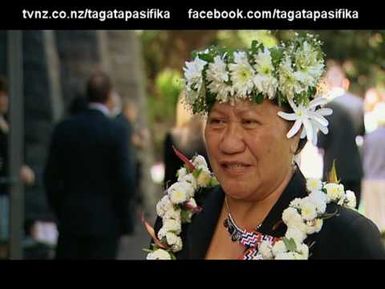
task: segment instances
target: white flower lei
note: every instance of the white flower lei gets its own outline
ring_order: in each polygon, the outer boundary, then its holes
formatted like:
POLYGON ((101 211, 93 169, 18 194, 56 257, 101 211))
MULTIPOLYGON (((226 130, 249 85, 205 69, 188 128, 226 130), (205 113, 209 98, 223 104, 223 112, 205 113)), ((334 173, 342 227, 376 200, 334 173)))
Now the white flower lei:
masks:
MULTIPOLYGON (((345 207, 354 208, 356 204, 355 194, 350 190, 345 191, 343 184, 322 182, 317 179, 307 179, 306 185, 309 195, 303 198, 297 198, 291 201, 290 205, 282 212, 282 221, 288 226, 283 238, 265 240, 258 244, 258 252, 254 259, 309 259, 309 248, 304 242, 307 236, 318 232, 322 229, 323 219, 329 216, 325 213, 327 204, 333 202, 345 207)), ((182 224, 191 222, 192 216, 201 210, 196 203, 194 196, 200 189, 214 186, 218 184, 217 180, 209 170, 205 158, 197 154, 190 162, 190 167, 182 167, 178 172, 178 181, 167 189, 167 193, 158 203, 156 207, 158 216, 162 218, 162 226, 155 237, 153 248, 149 250, 146 259, 158 259, 167 260, 175 259, 174 253, 181 251, 183 247, 181 236, 182 224)))
POLYGON ((162 218, 162 226, 155 237, 157 238, 156 242, 147 255, 147 259, 175 259, 174 253, 183 249, 182 240, 180 236, 181 232, 182 224, 191 222, 192 216, 200 210, 194 198, 196 193, 202 189, 214 186, 218 184, 217 180, 209 170, 205 158, 200 155, 196 155, 189 161, 187 161, 187 165, 178 170, 178 180, 166 190, 165 196, 157 203, 156 207, 157 215, 162 218))
POLYGON ((216 101, 224 103, 234 103, 238 100, 248 100, 253 102, 260 103, 265 99, 276 99, 279 105, 287 102, 293 110, 293 114, 283 113, 278 115, 286 120, 295 121, 291 130, 287 137, 292 137, 303 127, 301 138, 307 137, 309 141, 316 143, 316 135, 319 130, 323 133, 327 133, 328 121, 323 117, 331 114, 331 109, 316 109, 317 106, 325 103, 324 99, 316 96, 319 85, 319 81, 324 71, 324 65, 323 54, 321 50, 321 42, 311 34, 301 37, 297 33, 293 40, 287 45, 283 43, 270 48, 264 47, 264 45, 255 41, 252 44, 250 49, 235 51, 212 47, 203 51, 194 53, 194 60, 185 63, 184 72, 184 80, 186 89, 185 98, 185 103, 195 113, 207 112, 212 104, 216 101))

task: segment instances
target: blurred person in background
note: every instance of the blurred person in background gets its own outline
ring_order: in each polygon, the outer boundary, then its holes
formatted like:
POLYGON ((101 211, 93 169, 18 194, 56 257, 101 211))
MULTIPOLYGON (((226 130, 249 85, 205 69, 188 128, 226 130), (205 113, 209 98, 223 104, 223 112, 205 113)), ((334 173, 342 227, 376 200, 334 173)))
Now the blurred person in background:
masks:
MULTIPOLYGON (((8 121, 9 99, 7 82, 4 76, 0 76, 0 247, 0 258, 6 258, 8 254, 5 244, 9 241, 9 215, 10 211, 9 190, 9 169, 8 165, 9 160, 8 149, 8 138, 10 129, 10 125, 8 121)), ((24 185, 33 185, 35 181, 35 175, 33 170, 27 165, 23 164, 20 170, 20 179, 24 185)))
POLYGON ((86 97, 80 94, 74 97, 68 107, 68 114, 70 115, 74 115, 81 112, 85 111, 87 108, 87 101, 86 97))
POLYGON ((95 72, 89 79, 87 85, 87 109, 72 116, 57 125, 52 136, 48 160, 46 165, 44 180, 48 200, 57 218, 59 235, 58 244, 56 250, 56 258, 89 259, 115 259, 117 254, 119 239, 132 233, 134 229, 130 204, 133 198, 134 172, 132 157, 128 152, 128 139, 127 131, 120 125, 113 121, 113 114, 117 104, 116 99, 109 76, 101 72, 95 72))
POLYGON ((359 206, 361 193, 361 182, 363 174, 361 158, 357 142, 357 136, 363 136, 365 131, 363 112, 363 101, 358 97, 348 92, 350 82, 346 77, 341 67, 333 63, 329 67, 326 73, 325 80, 329 90, 329 102, 325 107, 333 109, 333 114, 325 118, 329 121, 329 135, 319 134, 317 145, 323 154, 323 179, 327 180, 328 174, 331 170, 334 159, 336 166, 337 172, 346 190, 351 190, 356 193, 357 203, 357 207, 359 206))
POLYGON ((373 118, 376 119, 376 129, 365 136, 363 148, 363 166, 364 170, 363 189, 363 200, 365 215, 369 218, 379 227, 380 231, 385 232, 385 102, 378 102, 373 109, 373 118))
POLYGON ((134 173, 135 177, 134 176, 135 183, 134 188, 135 202, 132 203, 136 209, 136 205, 142 205, 143 199, 143 195, 141 191, 142 165, 139 156, 139 152, 144 149, 149 139, 149 133, 144 129, 140 130, 137 128, 138 116, 138 111, 137 107, 133 101, 123 97, 122 102, 121 112, 116 118, 116 122, 123 126, 127 131, 129 147, 127 148, 132 159, 135 167, 134 173))
POLYGON ((375 130, 378 126, 377 117, 376 112, 375 114, 374 109, 379 102, 380 102, 381 98, 379 91, 376 88, 372 87, 366 91, 364 101, 364 112, 365 110, 364 117, 365 129, 366 133, 369 133, 375 130))

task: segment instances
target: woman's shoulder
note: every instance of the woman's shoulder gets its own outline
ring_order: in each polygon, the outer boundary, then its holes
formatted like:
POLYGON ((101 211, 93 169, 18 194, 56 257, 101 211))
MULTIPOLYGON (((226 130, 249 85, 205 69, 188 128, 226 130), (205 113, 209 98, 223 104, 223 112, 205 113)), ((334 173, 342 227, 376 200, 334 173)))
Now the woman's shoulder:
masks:
POLYGON ((385 259, 385 248, 379 231, 376 225, 370 220, 355 210, 339 206, 331 203, 328 207, 328 211, 332 216, 331 218, 324 220, 324 224, 320 233, 315 236, 315 240, 314 258, 327 259, 385 259))

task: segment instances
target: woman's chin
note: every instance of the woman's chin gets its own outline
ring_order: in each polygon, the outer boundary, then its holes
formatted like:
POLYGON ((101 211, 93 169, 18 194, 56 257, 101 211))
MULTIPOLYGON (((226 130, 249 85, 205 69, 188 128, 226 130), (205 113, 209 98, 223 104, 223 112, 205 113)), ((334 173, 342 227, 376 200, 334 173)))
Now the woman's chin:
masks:
POLYGON ((230 197, 236 199, 246 199, 250 196, 251 192, 251 188, 250 188, 243 183, 242 182, 239 182, 235 183, 221 185, 225 193, 230 197))

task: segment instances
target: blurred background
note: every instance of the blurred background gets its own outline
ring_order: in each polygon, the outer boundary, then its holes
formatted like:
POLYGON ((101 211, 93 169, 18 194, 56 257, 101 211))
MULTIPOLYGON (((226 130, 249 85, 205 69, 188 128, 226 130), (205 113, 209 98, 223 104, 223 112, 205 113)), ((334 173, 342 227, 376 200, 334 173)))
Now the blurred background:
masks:
MULTIPOLYGON (((290 39, 295 31, 289 30, 266 31, 262 30, 204 30, 118 31, 108 30, 30 31, 0 31, 0 73, 7 81, 10 109, 5 115, 11 132, 6 153, 10 164, 8 175, 1 178, 3 184, 9 184, 9 208, 0 207, 0 218, 10 230, 1 241, 0 259, 52 259, 57 241, 56 220, 48 204, 43 181, 43 173, 47 158, 52 133, 56 124, 77 110, 81 103, 89 76, 96 70, 102 70, 111 77, 115 90, 121 99, 116 107, 116 115, 125 108, 131 111, 130 118, 134 132, 131 140, 136 149, 135 153, 137 160, 138 197, 135 210, 137 215, 135 232, 120 243, 118 259, 144 259, 142 248, 147 247, 150 239, 140 221, 142 213, 150 224, 155 220, 155 206, 165 187, 167 172, 165 162, 167 135, 185 126, 189 122, 181 120, 177 108, 183 86, 182 79, 184 62, 190 59, 191 52, 212 45, 220 45, 236 48, 248 47, 253 39, 261 41, 267 46, 271 46, 282 40, 290 39)), ((361 98, 365 105, 365 133, 370 133, 378 127, 378 118, 372 117, 376 107, 376 115, 385 113, 384 108, 375 104, 385 102, 385 31, 327 30, 307 31, 318 34, 328 61, 339 64, 349 81, 349 91, 361 98)), ((299 160, 306 176, 322 178, 322 156, 316 147, 307 146, 299 160)), ((364 134, 356 139, 358 148, 363 146, 364 134)), ((365 207, 361 204, 360 211, 365 214, 365 207)))

